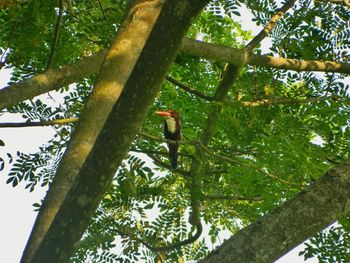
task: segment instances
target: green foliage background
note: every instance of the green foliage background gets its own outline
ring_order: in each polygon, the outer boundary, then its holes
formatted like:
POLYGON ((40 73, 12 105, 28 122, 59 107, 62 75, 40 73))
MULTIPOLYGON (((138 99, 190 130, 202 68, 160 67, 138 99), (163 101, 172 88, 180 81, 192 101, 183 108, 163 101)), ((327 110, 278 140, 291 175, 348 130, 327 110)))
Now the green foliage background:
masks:
MULTIPOLYGON (((348 157, 350 152, 349 111, 349 79, 345 74, 286 71, 263 67, 246 66, 232 89, 222 111, 205 159, 202 178, 202 219, 209 228, 210 240, 201 239, 191 245, 169 252, 165 257, 170 262, 196 260, 204 256, 218 239, 219 231, 226 230, 234 233, 293 196, 320 176, 335 163, 348 157), (242 102, 249 102, 282 98, 303 99, 324 96, 334 98, 311 103, 274 104, 257 107, 242 106, 242 102)), ((166 169, 167 156, 164 144, 139 136, 133 143, 129 155, 116 174, 114 181, 85 234, 77 246, 72 262, 114 262, 118 260, 125 262, 153 262, 155 254, 146 248, 145 243, 157 246, 172 243, 186 238, 191 230, 187 223, 190 203, 188 185, 185 173, 189 169, 195 149, 193 145, 185 144, 180 146, 179 173, 166 169), (157 213, 156 218, 150 218, 151 213, 157 213)), ((350 33, 349 23, 350 11, 346 6, 301 0, 293 10, 284 16, 270 36, 271 44, 270 55, 307 60, 328 60, 349 63, 350 33)), ((50 50, 58 6, 57 1, 33 0, 17 8, 0 10, 0 56, 13 71, 11 82, 17 82, 44 70, 50 50)), ((61 32, 53 67, 60 67, 107 47, 119 26, 125 10, 125 1, 111 0, 75 0, 74 13, 64 12, 61 32)), ((251 32, 244 31, 239 22, 242 5, 253 14, 256 25, 265 25, 280 5, 277 1, 268 0, 250 1, 213 0, 192 25, 187 37, 199 38, 203 41, 241 48, 253 37, 251 32)), ((1 159, 0 166, 12 165, 7 182, 13 186, 24 183, 30 192, 51 182, 74 127, 70 125, 55 127, 56 135, 36 153, 10 153, 1 159)), ((154 114, 154 110, 172 108, 180 112, 184 139, 195 141, 201 135, 209 109, 217 106, 181 89, 166 80, 141 130, 161 138, 162 120, 154 114)), ((58 90, 64 98, 60 104, 34 99, 7 109, 9 113, 20 113, 26 121, 41 121, 79 116, 94 83, 94 75, 72 86, 58 90)), ((207 60, 180 53, 168 74, 180 82, 210 96, 214 94, 224 68, 224 62, 207 60)), ((320 233, 312 239, 303 254, 306 258, 316 256, 323 262, 329 262, 330 257, 348 257, 347 243, 349 232, 349 219, 345 218, 327 233, 320 233), (329 245, 335 242, 341 249, 329 252, 329 245), (345 256, 339 255, 345 250, 345 256)))

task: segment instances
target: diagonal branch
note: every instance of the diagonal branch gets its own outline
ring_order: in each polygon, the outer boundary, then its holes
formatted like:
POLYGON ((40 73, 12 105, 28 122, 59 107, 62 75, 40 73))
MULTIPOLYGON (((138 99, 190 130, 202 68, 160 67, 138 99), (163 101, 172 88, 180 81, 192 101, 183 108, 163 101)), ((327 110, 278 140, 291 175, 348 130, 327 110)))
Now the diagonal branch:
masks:
POLYGON ((199 238, 203 231, 203 228, 201 223, 199 222, 195 224, 196 230, 195 234, 186 239, 182 241, 171 244, 165 246, 159 247, 154 247, 154 250, 158 252, 164 252, 169 251, 175 249, 181 248, 183 246, 190 244, 194 242, 199 238))
MULTIPOLYGON (((191 180, 189 180, 189 184, 191 199, 191 207, 192 209, 189 222, 193 225, 201 224, 200 219, 200 213, 199 209, 202 192, 201 188, 203 172, 202 169, 202 164, 204 160, 203 152, 203 148, 207 147, 214 133, 216 124, 224 104, 226 98, 229 91, 239 75, 241 68, 246 65, 249 53, 251 52, 255 44, 261 41, 266 36, 265 32, 263 35, 259 34, 254 40, 253 44, 248 44, 244 49, 238 63, 226 65, 224 70, 222 79, 220 82, 213 98, 213 102, 209 111, 205 127, 199 139, 199 143, 196 147, 196 155, 192 162, 190 172, 191 176, 191 180)), ((274 17, 273 23, 270 23, 269 30, 275 25, 278 19, 274 17)))
POLYGON ((259 34, 252 39, 246 46, 246 48, 249 53, 256 47, 257 47, 260 42, 269 35, 269 34, 275 26, 276 24, 287 11, 294 5, 297 0, 289 0, 273 15, 268 23, 259 34))
POLYGON ((170 165, 164 162, 163 161, 152 154, 150 153, 146 153, 148 157, 152 159, 156 164, 167 169, 172 172, 180 174, 185 177, 189 176, 189 173, 186 171, 178 168, 175 170, 172 169, 170 165))
POLYGON ((47 61, 46 70, 50 69, 52 67, 54 60, 57 47, 59 41, 59 37, 61 29, 62 20, 63 14, 63 0, 59 0, 59 10, 55 26, 53 39, 52 41, 50 54, 47 61))
POLYGON ((343 163, 338 165, 333 169, 328 171, 314 183, 298 194, 294 197, 256 221, 238 232, 208 255, 208 256, 199 262, 204 263, 214 263, 218 262, 222 263, 237 262, 262 263, 268 263, 273 262, 296 246, 316 233, 322 230, 339 219, 347 215, 350 211, 350 158, 343 163))
POLYGON ((167 76, 166 79, 167 80, 180 88, 188 92, 189 93, 193 94, 205 100, 210 101, 213 99, 212 97, 205 94, 195 89, 185 85, 184 84, 169 76, 167 76))

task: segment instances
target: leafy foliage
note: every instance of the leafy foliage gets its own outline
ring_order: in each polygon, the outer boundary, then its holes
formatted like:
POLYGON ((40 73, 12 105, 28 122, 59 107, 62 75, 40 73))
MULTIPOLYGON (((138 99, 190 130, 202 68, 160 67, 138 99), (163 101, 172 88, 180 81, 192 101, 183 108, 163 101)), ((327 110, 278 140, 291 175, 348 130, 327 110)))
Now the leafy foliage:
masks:
POLYGON ((309 240, 306 244, 305 250, 301 251, 298 255, 304 255, 305 260, 309 258, 316 257, 321 262, 347 262, 350 260, 349 255, 349 243, 350 237, 349 232, 344 230, 341 226, 333 226, 326 231, 320 233, 315 236, 309 240))
MULTIPOLYGON (((336 162, 348 157, 350 152, 349 107, 349 88, 345 74, 283 71, 269 68, 248 66, 242 70, 224 105, 203 162, 200 200, 202 221, 208 226, 209 241, 202 238, 190 245, 169 251, 164 257, 171 262, 197 260, 204 257, 212 244, 217 244, 220 233, 224 230, 234 233, 293 196, 320 176, 336 162), (311 103, 276 103, 258 107, 244 106, 243 102, 276 101, 281 99, 305 100, 317 97, 332 98, 311 103)), ((196 150, 194 144, 181 144, 178 171, 169 171, 165 144, 139 136, 134 142, 127 157, 117 172, 112 185, 106 194, 89 227, 78 244, 71 262, 154 262, 155 248, 172 244, 190 237, 194 232, 187 222, 190 215, 189 170, 196 150)), ((270 55, 300 59, 349 61, 349 10, 342 6, 303 0, 293 9, 285 15, 271 34, 270 55)), ((56 1, 35 0, 15 9, 0 10, 0 47, 4 50, 6 65, 13 69, 12 82, 17 82, 45 69, 57 15, 56 1)), ((118 27, 125 10, 125 1, 107 0, 93 1, 74 1, 74 14, 65 11, 54 66, 59 67, 107 47, 118 27)), ((252 33, 244 31, 237 20, 242 13, 240 6, 244 6, 253 14, 256 25, 265 25, 280 5, 272 0, 246 1, 217 0, 211 2, 193 24, 187 36, 242 49, 252 37, 252 33)), ((51 182, 74 127, 71 123, 63 126, 55 125, 55 136, 35 153, 17 152, 16 156, 8 155, 8 163, 12 165, 6 182, 14 186, 24 182, 30 191, 39 186, 46 186, 51 182)), ((156 109, 172 108, 180 111, 184 140, 195 141, 202 135, 208 113, 217 106, 164 80, 163 87, 140 130, 161 138, 162 120, 153 114, 156 109)), ((11 113, 18 113, 28 122, 78 117, 91 91, 96 76, 92 76, 70 87, 63 87, 57 93, 61 100, 57 103, 42 97, 27 101, 7 109, 11 113)), ((208 96, 214 95, 225 64, 180 53, 168 75, 208 96)), ((333 227, 326 233, 321 233, 311 239, 307 248, 302 254, 307 258, 317 256, 325 262, 334 259, 347 261, 349 228, 333 227), (330 246, 340 248, 330 252, 330 246)), ((5 159, 0 158, 0 172, 4 167, 5 159)))

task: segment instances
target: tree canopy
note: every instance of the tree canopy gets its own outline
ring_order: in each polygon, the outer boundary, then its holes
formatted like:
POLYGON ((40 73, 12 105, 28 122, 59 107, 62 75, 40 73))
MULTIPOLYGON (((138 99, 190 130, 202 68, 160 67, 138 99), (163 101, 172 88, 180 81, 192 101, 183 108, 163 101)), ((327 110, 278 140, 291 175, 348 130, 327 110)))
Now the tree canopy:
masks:
MULTIPOLYGON (((11 82, 0 90, 0 113, 22 114, 23 123, 0 123, 0 128, 52 125, 56 131, 54 137, 34 153, 18 152, 0 156, 0 171, 7 165, 11 167, 6 179, 9 185, 25 184, 28 191, 49 185, 49 190, 43 202, 34 205, 39 212, 21 262, 132 262, 271 262, 310 237, 302 254, 305 258, 318 257, 321 262, 349 261, 350 163, 349 97, 350 51, 350 5, 348 1, 296 0, 281 1, 265 0, 252 1, 244 0, 130 0, 60 0, 56 1, 34 0, 20 1, 0 0, 0 67, 12 69, 11 82), (163 140, 163 119, 153 113, 160 109, 174 109, 180 113, 183 139, 179 142, 163 140), (179 166, 172 171, 168 158, 166 143, 179 143, 179 166), (239 21, 246 19, 247 12, 251 14, 256 27, 260 26, 261 30, 257 35, 243 29, 239 21), (213 251, 211 244, 217 244, 222 230, 228 231, 233 235, 213 251), (325 232, 320 232, 337 220, 338 224, 325 232), (267 46, 260 43, 268 38, 267 46), (37 96, 47 93, 46 98, 37 96)), ((0 145, 6 148, 6 142, 0 138, 0 145)))

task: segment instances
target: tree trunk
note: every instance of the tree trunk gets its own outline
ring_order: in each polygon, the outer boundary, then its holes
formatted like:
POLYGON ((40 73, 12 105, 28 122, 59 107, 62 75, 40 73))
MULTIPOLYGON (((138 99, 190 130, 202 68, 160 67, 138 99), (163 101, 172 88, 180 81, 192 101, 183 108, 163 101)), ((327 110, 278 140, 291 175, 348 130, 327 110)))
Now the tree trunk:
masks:
POLYGON ((115 40, 107 54, 94 89, 83 111, 78 125, 73 135, 67 150, 61 162, 57 173, 39 214, 21 262, 67 262, 74 250, 74 244, 78 241, 85 230, 99 203, 113 178, 118 167, 124 158, 135 135, 158 91, 167 69, 171 65, 183 37, 189 26, 192 19, 204 6, 207 1, 181 0, 172 1, 152 0, 139 0, 133 1, 125 21, 115 40))

